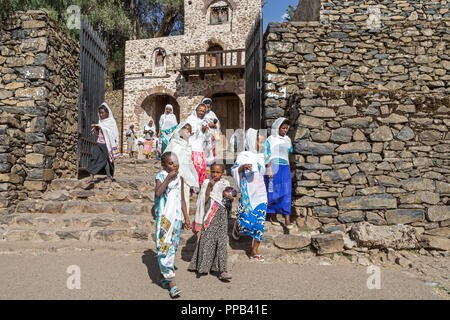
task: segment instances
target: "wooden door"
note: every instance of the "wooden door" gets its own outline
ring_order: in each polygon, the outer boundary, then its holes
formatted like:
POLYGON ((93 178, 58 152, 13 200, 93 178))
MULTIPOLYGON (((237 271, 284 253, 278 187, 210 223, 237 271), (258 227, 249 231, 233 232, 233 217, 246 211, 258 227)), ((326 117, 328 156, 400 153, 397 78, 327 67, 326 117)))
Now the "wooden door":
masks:
POLYGON ((239 111, 240 102, 239 98, 233 94, 222 94, 213 96, 213 101, 214 105, 213 110, 216 114, 221 124, 221 128, 222 134, 226 134, 226 129, 230 129, 237 130, 240 126, 240 109, 239 111))

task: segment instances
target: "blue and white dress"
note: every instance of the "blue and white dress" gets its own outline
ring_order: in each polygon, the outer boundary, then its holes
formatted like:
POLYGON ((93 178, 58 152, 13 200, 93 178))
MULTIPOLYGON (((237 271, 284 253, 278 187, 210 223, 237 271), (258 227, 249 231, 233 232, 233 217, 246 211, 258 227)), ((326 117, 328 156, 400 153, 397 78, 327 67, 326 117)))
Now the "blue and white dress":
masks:
POLYGON ((266 165, 264 154, 256 151, 257 130, 253 129, 248 129, 246 136, 246 151, 240 153, 237 158, 232 170, 233 177, 237 186, 241 191, 241 195, 240 204, 236 212, 238 220, 239 232, 241 234, 250 236, 256 241, 261 242, 263 237, 267 206, 267 195, 264 182, 265 165, 266 165), (246 164, 252 164, 252 170, 239 173, 239 167, 246 164))
MULTIPOLYGON (((174 259, 179 245, 181 232, 183 223, 182 220, 183 218, 181 204, 181 179, 179 175, 176 179, 171 181, 161 197, 155 197, 156 232, 155 235, 156 248, 160 270, 164 278, 168 280, 174 279, 175 275, 174 259)), ((168 175, 168 171, 161 171, 156 175, 155 182, 155 190, 156 188, 156 182, 159 180, 162 184, 168 175)))
POLYGON ((270 137, 266 141, 264 146, 266 151, 266 157, 271 163, 272 170, 274 175, 273 180, 273 191, 269 193, 269 186, 270 180, 267 175, 264 178, 267 190, 268 198, 268 206, 267 213, 271 214, 276 213, 280 213, 284 215, 290 215, 291 211, 292 185, 292 181, 289 163, 289 153, 294 152, 290 138, 287 136, 279 136, 279 128, 286 118, 279 118, 273 124, 270 137))

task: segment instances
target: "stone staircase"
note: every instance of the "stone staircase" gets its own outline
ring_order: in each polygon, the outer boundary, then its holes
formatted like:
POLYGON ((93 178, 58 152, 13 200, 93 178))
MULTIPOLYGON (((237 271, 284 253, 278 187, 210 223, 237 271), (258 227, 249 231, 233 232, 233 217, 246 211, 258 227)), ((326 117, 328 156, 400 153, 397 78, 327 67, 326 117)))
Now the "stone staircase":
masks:
MULTIPOLYGON (((154 247, 155 220, 154 215, 154 176, 162 170, 159 160, 140 160, 121 158, 116 163, 115 182, 105 182, 103 176, 98 176, 92 189, 84 189, 82 180, 74 179, 55 179, 41 199, 32 199, 20 202, 13 215, 0 216, 0 248, 17 249, 21 246, 25 248, 58 248, 62 247, 79 248, 115 248, 138 249, 154 247)), ((285 234, 309 236, 296 227, 288 232, 280 226, 275 226, 267 222, 265 236, 261 247, 274 248, 275 239, 285 234)), ((196 238, 191 231, 184 230, 180 238, 185 251, 194 250, 196 238)), ((230 238, 230 250, 250 248, 252 240, 248 237, 242 237, 238 243, 230 238)), ((197 195, 192 194, 190 204, 190 218, 194 218, 197 195)), ((236 217, 232 213, 229 218, 229 235, 236 217)), ((282 238, 280 243, 298 242, 303 239, 288 239, 282 238)), ((238 199, 233 202, 233 212, 238 204, 238 199)), ((228 175, 226 178, 234 185, 233 179, 228 175)))

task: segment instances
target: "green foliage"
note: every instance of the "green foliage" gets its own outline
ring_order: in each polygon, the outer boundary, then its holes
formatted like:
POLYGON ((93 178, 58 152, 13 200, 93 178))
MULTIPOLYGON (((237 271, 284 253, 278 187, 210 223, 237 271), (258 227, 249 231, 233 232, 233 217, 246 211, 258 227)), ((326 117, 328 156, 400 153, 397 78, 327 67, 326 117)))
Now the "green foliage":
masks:
POLYGON ((286 15, 285 20, 289 22, 290 21, 291 21, 294 16, 296 9, 296 8, 291 5, 290 4, 286 10, 286 15))

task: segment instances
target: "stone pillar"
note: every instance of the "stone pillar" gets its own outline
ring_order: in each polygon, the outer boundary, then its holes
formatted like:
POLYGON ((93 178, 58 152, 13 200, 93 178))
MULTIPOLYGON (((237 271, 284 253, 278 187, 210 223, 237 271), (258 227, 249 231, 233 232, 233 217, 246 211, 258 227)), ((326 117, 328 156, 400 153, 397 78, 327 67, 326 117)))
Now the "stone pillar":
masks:
POLYGON ((77 144, 79 45, 58 27, 55 22, 43 11, 19 11, 12 14, 4 24, 0 34, 0 113, 0 213, 11 213, 11 207, 19 200, 30 198, 39 198, 46 189, 49 182, 56 177, 76 177, 77 160, 76 156, 77 144))

